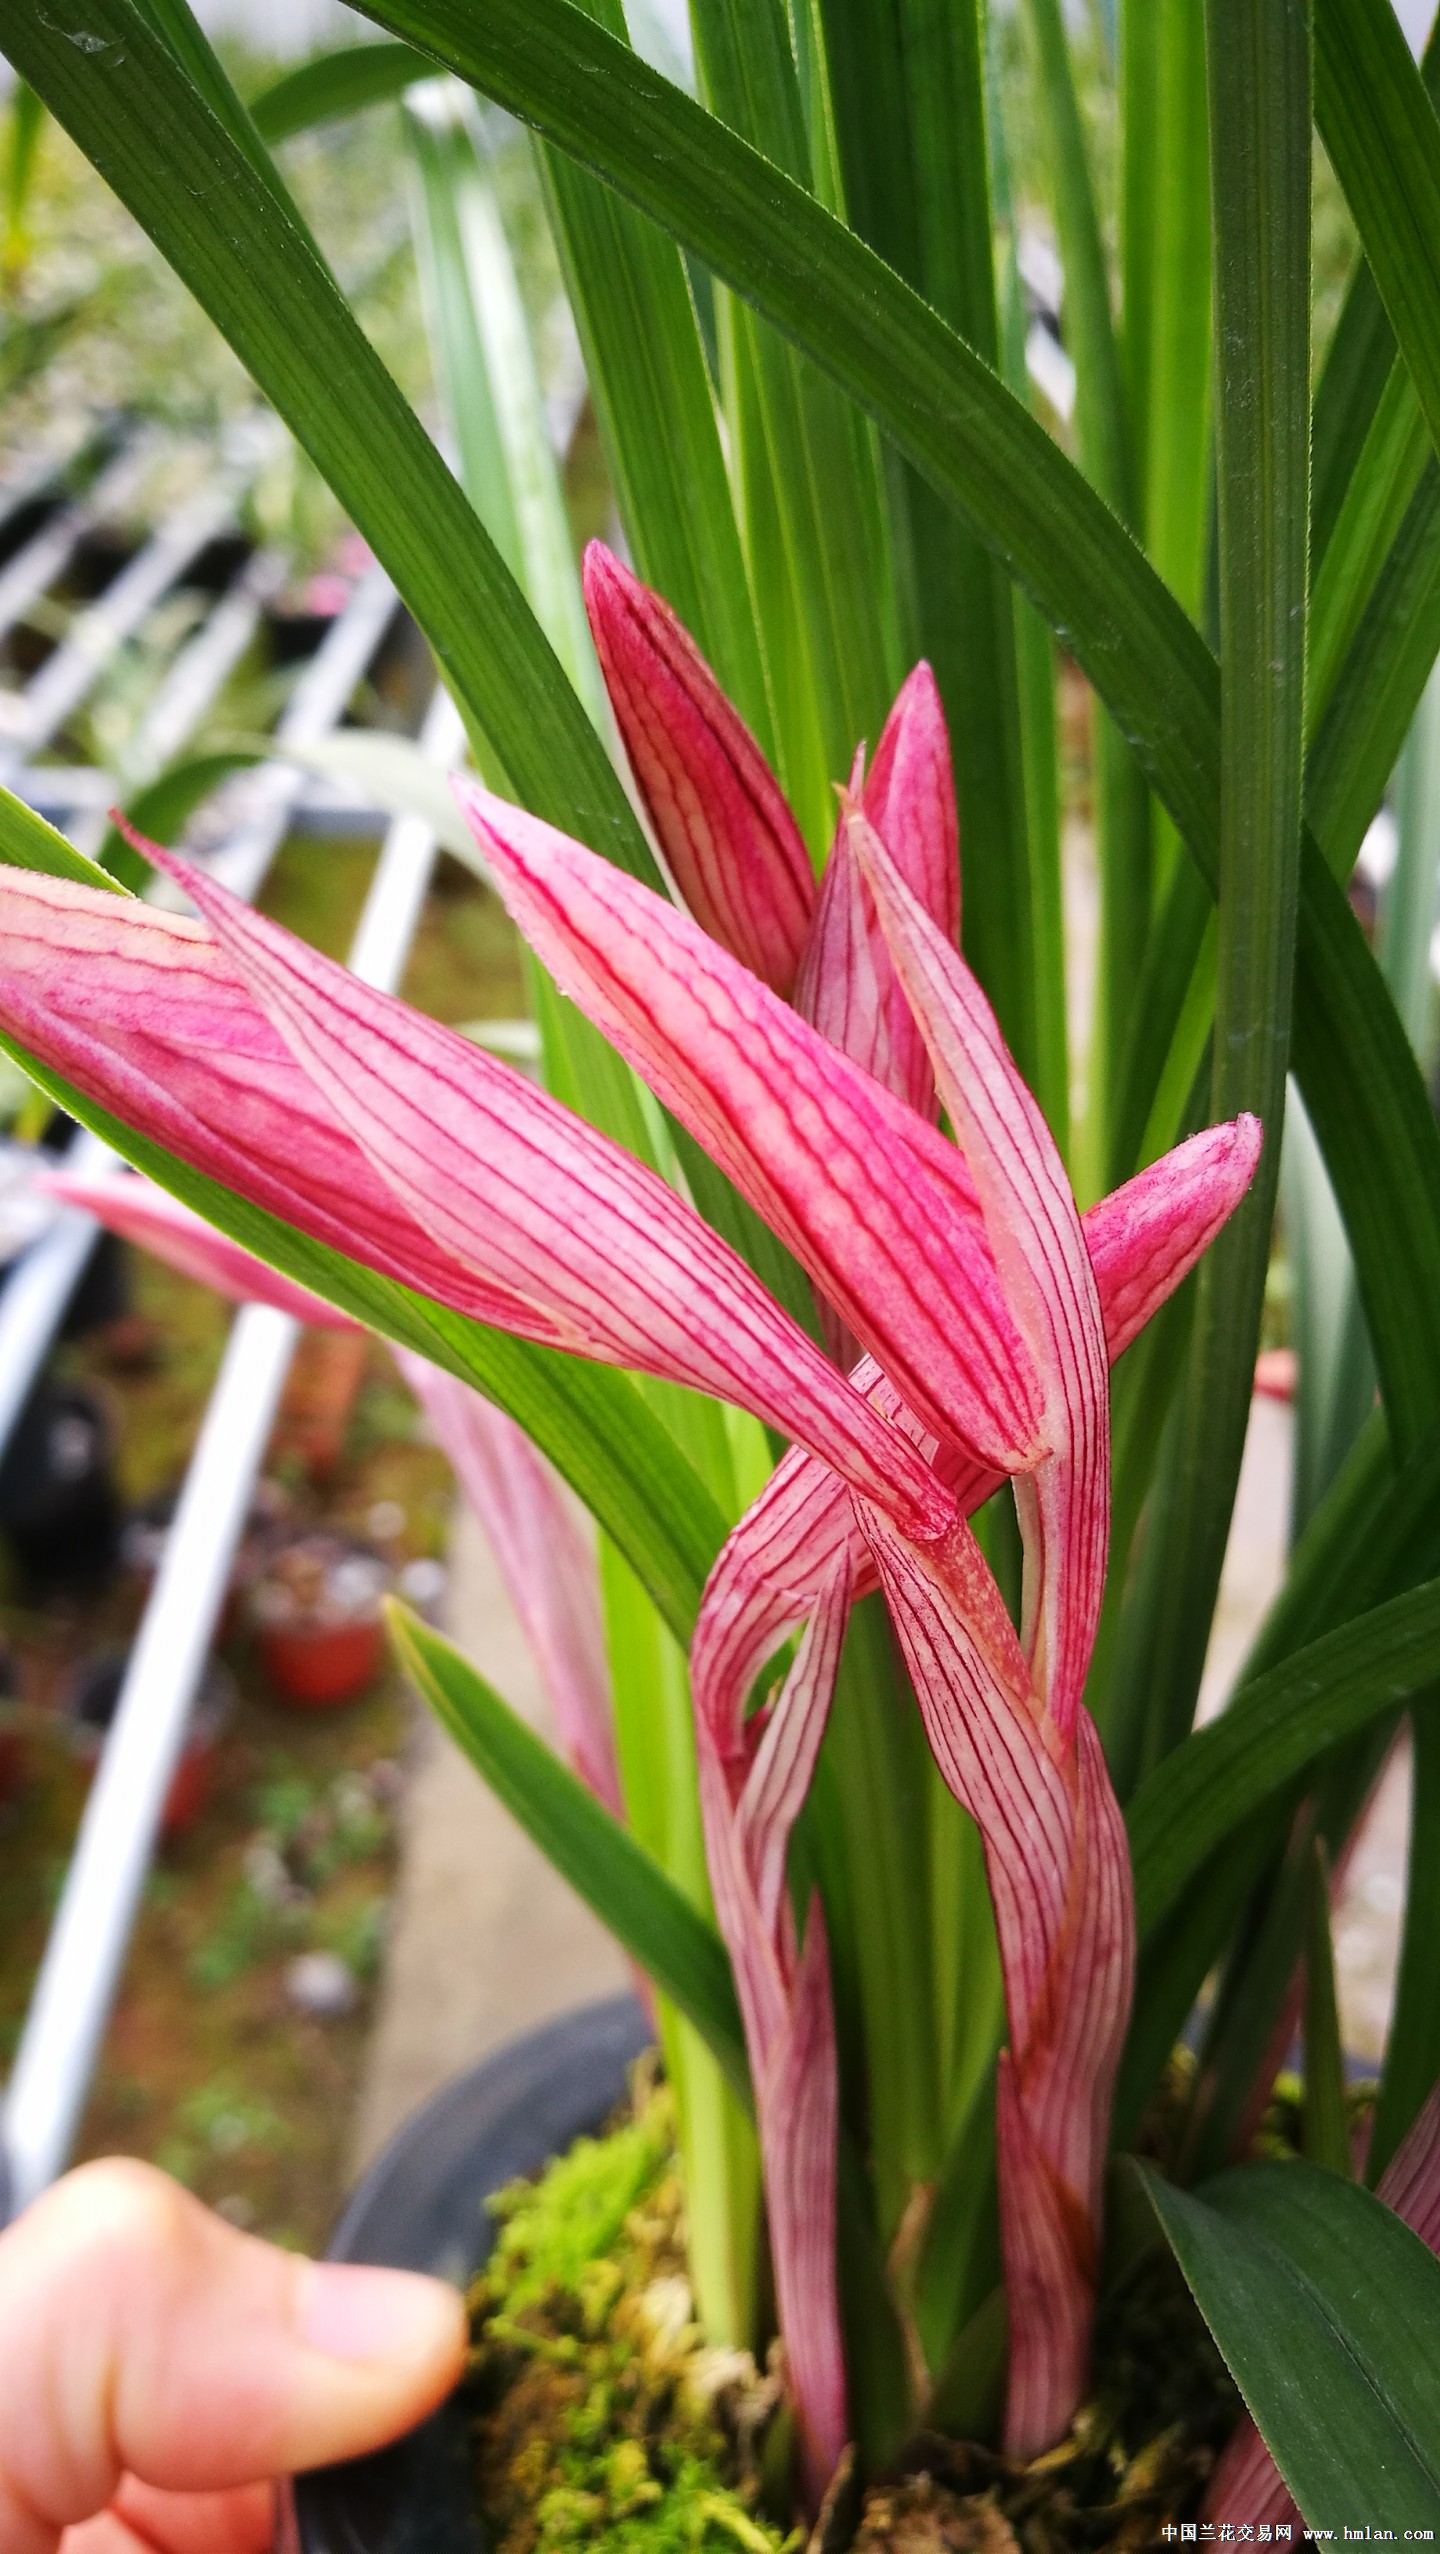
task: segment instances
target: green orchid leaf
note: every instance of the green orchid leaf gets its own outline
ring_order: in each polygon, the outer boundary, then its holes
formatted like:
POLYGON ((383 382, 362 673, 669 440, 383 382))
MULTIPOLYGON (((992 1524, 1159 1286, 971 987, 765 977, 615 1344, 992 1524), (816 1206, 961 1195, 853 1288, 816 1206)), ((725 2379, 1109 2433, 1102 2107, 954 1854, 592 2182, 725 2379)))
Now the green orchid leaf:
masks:
POLYGON ((743 2101, 750 2099, 749 2075, 729 1960, 717 1933, 655 1859, 594 1796, 447 1640, 393 1600, 387 1611, 397 1654, 420 1693, 495 1793, 560 1873, 702 2036, 743 2101))
POLYGON ((1177 1744, 1193 1720, 1243 1450, 1272 1234, 1288 1063, 1301 845, 1305 657, 1293 634, 1304 627, 1308 574, 1311 276, 1311 138, 1309 28, 1304 0, 1212 0, 1207 16, 1216 285, 1218 554, 1222 697, 1219 916, 1212 1066, 1205 1116, 1218 1123, 1249 1109, 1266 1127, 1266 1145, 1250 1191, 1202 1261, 1176 1457, 1162 1596, 1145 1662, 1152 1691, 1152 1757, 1177 1744))
POLYGON ((1144 2172, 1145 2187, 1198 2304, 1280 2470, 1312 2529, 1433 2530, 1440 2510, 1440 2263, 1397 2216, 1359 2186, 1299 2161, 1248 2165, 1187 2194, 1144 2172))
POLYGON ((1226 1710, 1167 1755, 1137 1790, 1127 1813, 1135 1878, 1137 1925, 1143 1941, 1212 1853, 1262 1806, 1333 1747, 1387 1710, 1394 1710, 1440 1675, 1440 1579, 1431 1579, 1316 1640, 1239 1690, 1226 1710))
MULTIPOLYGON (((270 757, 270 741, 262 739, 253 748, 241 746, 183 760, 173 765, 126 801, 125 814, 132 825, 149 840, 167 846, 176 843, 197 808, 231 776, 270 757)), ((140 892, 152 880, 151 868, 112 823, 100 844, 98 858, 108 876, 134 892, 140 892)))
POLYGON ((15 795, 0 785, 0 859, 10 865, 96 887, 117 889, 117 880, 104 869, 73 848, 66 838, 15 795))
POLYGON ((1315 0, 1315 119, 1355 221, 1368 264, 1430 427, 1431 438, 1440 445, 1440 124, 1393 10, 1371 7, 1366 0, 1315 0))
POLYGON ((269 85, 250 101, 249 110, 255 129, 266 144, 274 145, 330 122, 355 115, 374 105, 395 101, 412 82, 433 75, 433 62, 399 42, 384 41, 346 45, 311 57, 269 85))

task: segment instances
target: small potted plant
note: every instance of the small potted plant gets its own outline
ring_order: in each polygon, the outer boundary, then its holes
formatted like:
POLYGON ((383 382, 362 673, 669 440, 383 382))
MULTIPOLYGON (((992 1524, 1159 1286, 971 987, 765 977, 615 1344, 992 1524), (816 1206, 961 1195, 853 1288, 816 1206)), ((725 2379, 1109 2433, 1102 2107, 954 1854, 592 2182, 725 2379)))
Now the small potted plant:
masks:
POLYGON ((277 1693, 297 1710, 328 1709, 352 1700, 375 1678, 385 1653, 383 1603, 392 1575, 381 1555, 359 1541, 330 1529, 316 1529, 285 1537, 269 1551, 248 1588, 248 1606, 264 1666, 277 1693))
MULTIPOLYGON (((207 1664, 192 1709, 184 1746, 168 1792, 162 1819, 162 1834, 172 1838, 187 1832, 199 1818, 212 1795, 223 1736, 235 1709, 235 1683, 224 1663, 212 1658, 207 1664)), ((87 1767, 97 1765, 123 1689, 130 1656, 122 1650, 108 1650, 83 1662, 73 1671, 66 1703, 66 1719, 75 1752, 87 1767)))

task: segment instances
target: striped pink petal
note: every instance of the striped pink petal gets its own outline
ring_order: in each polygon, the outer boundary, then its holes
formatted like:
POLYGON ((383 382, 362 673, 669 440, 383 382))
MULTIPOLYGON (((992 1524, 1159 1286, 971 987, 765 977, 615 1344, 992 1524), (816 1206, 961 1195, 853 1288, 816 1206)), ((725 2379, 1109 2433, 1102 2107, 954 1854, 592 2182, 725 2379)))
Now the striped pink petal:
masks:
POLYGON ((1010 2341, 1005 2444, 1012 2455, 1037 2454, 1063 2432, 1083 2394, 1098 2267, 1101 2187, 1111 2100, 1133 1986, 1134 1926, 1127 1841, 1094 1726, 1082 1710, 1072 1743, 1063 1743, 1032 1688, 1024 1655, 969 1529, 959 1522, 943 1541, 919 1548, 863 1504, 859 1510, 934 1753, 946 1781, 979 1826, 996 1920, 1010 2033, 997 2090, 997 2153, 1010 2341))
POLYGON ((1026 1547, 1024 1636, 1034 1683, 1063 1738, 1074 1729, 1103 1594, 1109 1523, 1108 1360, 1098 1291, 1068 1177, 1042 1114, 1012 1062, 989 1004, 968 965, 911 892, 874 828, 857 808, 847 819, 852 846, 872 893, 895 966, 929 1051, 940 1095, 973 1178, 1005 1296, 1042 1382, 1045 1457, 1016 1480, 1016 1500, 1026 1547))
POLYGON ((1090 1209, 1081 1222, 1099 1293, 1109 1358, 1114 1362, 1198 1261, 1247 1190, 1259 1160, 1264 1135, 1260 1120, 1247 1113, 1190 1137, 1090 1209))
POLYGON ((584 554, 584 597, 607 690, 634 777, 671 878, 699 926, 775 990, 786 995, 793 984, 815 904, 815 882, 805 843, 764 755, 669 606, 642 583, 600 542, 592 541, 584 554))
POLYGON ((943 1525, 950 1504, 931 1473, 776 1306, 751 1273, 665 1183, 495 1059, 391 997, 374 992, 168 855, 157 853, 208 910, 216 933, 149 907, 27 872, 0 870, 0 1025, 120 1119, 299 1228, 436 1299, 515 1333, 735 1398, 884 1500, 898 1502, 922 1534, 943 1525))
POLYGON ((818 1898, 812 1898, 801 1945, 784 1880, 790 1835, 810 1782, 830 1706, 850 1604, 849 1565, 842 1554, 827 1580, 779 1696, 747 1726, 738 1727, 691 1657, 698 1763, 708 1865, 719 1927, 731 1954, 755 2092, 778 2312, 799 2431, 808 2497, 817 2506, 847 2436, 846 2391, 835 2256, 838 2071, 825 1932, 818 1898))
POLYGON ((0 867, 0 1024, 20 1043, 117 1117, 238 1193, 339 1250, 466 1313, 502 1324, 513 1300, 474 1276, 428 1238, 344 1132, 203 926, 146 905, 29 872, 0 867))
POLYGON ((262 1262, 148 1179, 122 1173, 88 1180, 61 1172, 44 1177, 38 1184, 58 1198, 89 1213, 105 1227, 190 1278, 207 1285, 234 1302, 267 1304, 310 1326, 345 1329, 358 1327, 349 1316, 262 1262))
MULTIPOLYGON (((879 1582, 844 1483, 801 1448, 789 1451, 717 1557, 698 1618, 694 1653, 736 1717, 766 1658, 807 1618, 840 1553, 848 1550, 856 1598, 872 1591, 879 1582)), ((1131 1345, 1139 1330, 1189 1272, 1243 1194, 1259 1157, 1259 1120, 1243 1118, 1202 1132, 1085 1212, 1081 1223, 1099 1294, 1108 1355, 1112 1363, 1131 1345)), ((998 1489, 1002 1476, 921 1430, 871 1358, 853 1371, 851 1382, 912 1437, 967 1515, 998 1489)))
MULTIPOLYGON (((836 834, 795 990, 795 1007, 826 1037, 920 1114, 933 1121, 939 1111, 934 1075, 923 1038, 898 978, 843 819, 836 834)), ((948 737, 938 693, 929 666, 922 663, 910 674, 890 714, 862 791, 857 767, 851 786, 899 872, 947 941, 958 940, 960 896, 958 831, 948 737)))
POLYGON ((1007 1308, 959 1151, 800 1020, 795 1012, 681 914, 607 862, 469 783, 456 790, 505 901, 542 962, 706 1149, 794 1253, 828 1301, 933 1430, 1012 1472, 1036 1463, 1045 1450, 1035 1365, 1007 1308))
MULTIPOLYGON (((1290 2523, 1299 2534, 1304 2522, 1253 2420, 1246 2414, 1218 2464, 1205 2496, 1204 2517, 1217 2523, 1290 2523)), ((1377 2194, 1419 2237, 1433 2253, 1440 2256, 1440 2085, 1438 2081, 1377 2185, 1377 2194)))
POLYGON ((562 1755, 597 1797, 623 1820, 595 1555, 561 1479, 518 1425, 476 1391, 409 1350, 395 1349, 397 1366, 422 1407, 492 1550, 553 1710, 562 1755))

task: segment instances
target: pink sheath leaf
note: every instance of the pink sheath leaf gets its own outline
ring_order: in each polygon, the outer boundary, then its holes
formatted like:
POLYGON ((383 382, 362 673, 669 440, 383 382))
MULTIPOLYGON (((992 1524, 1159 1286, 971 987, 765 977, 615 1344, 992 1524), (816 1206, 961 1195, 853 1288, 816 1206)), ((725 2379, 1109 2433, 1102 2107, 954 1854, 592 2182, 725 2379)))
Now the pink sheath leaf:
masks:
POLYGON ((1438 2082, 1378 2183, 1378 2195, 1405 2221, 1434 2254, 1440 2255, 1440 2084, 1438 2082))
POLYGON ((846 2381, 836 2262, 838 2071, 827 1940, 817 1896, 811 1902, 784 2028, 772 2048, 763 2091, 757 2089, 757 2109, 780 2325, 800 2434, 802 2470, 808 2504, 817 2510, 845 2445, 848 2427, 846 2381))
POLYGON ((846 2396, 835 2257, 838 2075, 826 1942, 818 1900, 810 1905, 803 1949, 798 1949, 784 1874, 789 1837, 810 1780, 829 1710, 850 1601, 849 1565, 842 1554, 825 1584, 781 1693, 759 1723, 732 1727, 723 1701, 692 1667, 700 1789, 709 1871, 719 1927, 731 1954, 755 2091, 779 2317, 800 2432, 807 2491, 817 2504, 846 2436, 846 2396))
POLYGON ((980 1830, 999 1943, 1010 2035, 996 2102, 1001 2222, 1010 2318, 1010 2371, 1004 2443, 1015 2454, 1035 2453, 1063 2433, 1083 2390, 1099 2250, 1099 2203, 1115 2071, 1128 2018, 1133 1981, 1134 1921, 1126 1837, 1094 1727, 1082 1712, 1073 1745, 1065 1745, 1038 1704, 997 1590, 963 1521, 936 1545, 910 1544, 871 1508, 859 1508, 937 1764, 980 1830))
POLYGON ((595 1795, 623 1821, 595 1557, 560 1478, 519 1426, 476 1391, 409 1350, 393 1351, 401 1374, 427 1414, 438 1442, 487 1537, 551 1703, 562 1754, 595 1795))
POLYGON ((233 948, 218 948, 203 926, 29 872, 0 872, 0 1023, 119 1117, 296 1226, 444 1303, 520 1335, 681 1380, 741 1401, 848 1473, 855 1468, 930 1530, 946 1502, 931 1477, 772 1301, 746 1268, 666 1185, 506 1067, 392 998, 375 993, 165 854, 156 854, 221 920, 233 948), (277 1023, 258 1000, 255 978, 264 975, 277 1023), (307 1052, 291 1045, 308 1007, 307 1052))
POLYGON ((847 818, 852 846, 872 893, 895 966, 929 1051, 940 1095, 973 1178, 1005 1296, 1043 1383, 1046 1456, 1016 1488, 1027 1557, 1024 1636, 1036 1686, 1064 1738, 1074 1729, 1103 1594, 1109 1523, 1109 1419, 1106 1344, 1098 1291, 1068 1177, 1042 1114, 1012 1062, 992 1010, 972 972, 906 884, 875 829, 858 809, 847 818))
POLYGON ((1009 2330, 1009 2353, 1003 2435, 1006 2453, 1020 2460, 1038 2456, 1062 2435, 1086 2389, 1094 2300, 1093 2281, 1076 2274, 1076 2250, 1094 2251, 1093 2229, 1075 2222, 1062 2184, 1040 2149, 1017 2087, 1009 2051, 1001 2050, 997 2069, 996 2141, 1002 2259, 1009 2330))
POLYGON ((676 1114, 799 1259, 829 1302, 928 1424, 1007 1470, 1039 1460, 1038 1379, 1003 1299, 968 1175, 956 1149, 836 1050, 690 921, 622 872, 548 827, 466 783, 456 792, 515 919, 548 970, 676 1114))
MULTIPOLYGON (((1217 2522, 1279 2521, 1301 2526, 1300 2514, 1253 2420, 1246 2414, 1220 2461, 1206 2493, 1204 2515, 1217 2522)), ((1438 2082, 1380 2179, 1376 2193, 1436 2255, 1440 2255, 1440 2086, 1438 2082)))
POLYGON ((790 994, 816 902, 815 880, 804 841, 766 758, 668 604, 644 585, 598 540, 584 554, 584 587, 587 610, 610 701, 640 794, 671 877, 688 911, 705 931, 778 993, 790 994))
MULTIPOLYGON (((898 978, 842 819, 830 854, 794 997, 802 1016, 921 1115, 934 1122, 939 1106, 930 1057, 898 978)), ((915 668, 895 701, 862 792, 857 772, 852 784, 899 872, 947 941, 958 940, 960 892, 959 853, 953 777, 943 711, 930 668, 923 663, 915 668)))
POLYGON ((350 1317, 255 1257, 145 1177, 123 1174, 87 1180, 57 1172, 38 1183, 61 1201, 85 1210, 109 1230, 151 1254, 181 1274, 206 1285, 235 1303, 266 1303, 310 1326, 351 1330, 359 1327, 350 1317))

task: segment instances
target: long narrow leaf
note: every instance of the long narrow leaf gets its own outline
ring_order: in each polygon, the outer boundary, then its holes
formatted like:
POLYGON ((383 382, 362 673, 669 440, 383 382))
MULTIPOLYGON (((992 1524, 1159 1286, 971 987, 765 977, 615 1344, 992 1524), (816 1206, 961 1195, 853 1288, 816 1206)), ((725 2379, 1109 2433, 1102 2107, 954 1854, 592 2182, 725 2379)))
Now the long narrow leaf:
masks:
MULTIPOLYGON (((1134 524, 1135 500, 1129 433, 1110 297, 1109 278, 1061 0, 1030 0, 1056 230, 1064 270, 1067 340, 1076 366, 1075 435, 1081 467, 1118 515, 1134 524)), ((1152 904, 1152 835, 1149 793, 1123 739, 1103 709, 1097 713, 1094 744, 1096 838, 1101 878, 1101 939, 1093 1075, 1097 1118, 1118 1078, 1137 976, 1144 961, 1152 904)), ((1093 1128, 1101 1160, 1108 1149, 1108 1128, 1093 1128)))
MULTIPOLYGON (((1048 923, 1058 899, 1058 835, 1043 797, 1034 796, 1022 620, 1028 608, 974 531, 913 467, 896 460, 891 476, 896 545, 913 586, 917 645, 935 670, 950 727, 965 856, 964 944, 1004 1023, 1007 1038, 1063 1147, 1067 1141, 1068 1089, 1063 976, 1048 923)), ((1000 135, 987 127, 983 13, 974 0, 898 0, 893 8, 857 11, 844 0, 821 0, 848 208, 854 228, 993 366, 1000 367, 1001 345, 992 244, 996 213, 1007 219, 1000 135), (996 165, 994 208, 986 162, 996 165)), ((1047 651, 1044 709, 1054 717, 1047 651)))
POLYGON ((1413 1755, 1408 1870, 1404 1931, 1380 2097, 1366 2165, 1366 2179, 1376 2182, 1404 2138, 1440 2075, 1440 1965, 1435 1952, 1440 1933, 1440 1693, 1432 1691, 1411 1707, 1413 1755))
POLYGON ((402 1605, 391 1602, 390 1629, 402 1664, 444 1726, 554 1866, 700 2032, 743 2101, 749 2098, 749 2077, 729 1961, 717 1934, 646 1851, 450 1643, 402 1605))
POLYGON ((1312 2528, 1353 2532, 1366 2511, 1389 2530, 1432 2528, 1440 2505, 1440 2263, 1399 2218, 1359 2187, 1299 2162, 1248 2166, 1187 2196, 1147 2172, 1145 2186, 1187 2279, 1272 2454, 1312 2528))
POLYGON ((1316 114, 1322 137, 1355 219, 1369 265, 1435 440, 1440 445, 1440 126, 1393 10, 1370 7, 1365 0, 1316 0, 1316 114))
POLYGON ((1335 1745, 1387 1710, 1393 1710, 1440 1673, 1440 1580, 1434 1579, 1322 1637, 1240 1691, 1225 1713, 1186 1740, 1149 1774, 1131 1802, 1128 1817, 1135 1877, 1137 1926, 1142 1937, 1152 1930, 1211 1852, 1266 1802, 1335 1745))
POLYGON ((414 81, 430 75, 433 67, 427 58, 394 40, 357 45, 347 45, 313 56, 273 82, 250 102, 250 114, 260 138, 272 145, 329 122, 353 115, 373 105, 393 101, 414 81))
POLYGON ((1300 846, 1304 689, 1303 633, 1308 569, 1310 325, 1310 77, 1308 17, 1302 0, 1207 0, 1219 373, 1217 448, 1223 740, 1217 986, 1210 1112, 1218 1121, 1248 1108, 1260 1116, 1268 1139, 1254 1186, 1200 1270, 1183 1421, 1176 1445, 1177 1489, 1166 1554, 1166 1593, 1148 1666, 1155 1693, 1151 1753, 1163 1754, 1188 1728, 1201 1675, 1246 1431, 1277 1181, 1289 1044, 1300 846))

